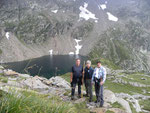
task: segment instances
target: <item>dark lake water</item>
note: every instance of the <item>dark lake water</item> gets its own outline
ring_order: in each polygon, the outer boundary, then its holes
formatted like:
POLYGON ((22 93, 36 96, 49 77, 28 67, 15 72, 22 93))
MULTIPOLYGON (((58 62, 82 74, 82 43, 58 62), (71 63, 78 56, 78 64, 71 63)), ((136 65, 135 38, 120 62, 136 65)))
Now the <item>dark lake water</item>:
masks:
POLYGON ((83 62, 87 60, 87 57, 83 56, 76 56, 72 55, 74 56, 66 55, 52 55, 54 56, 47 55, 49 56, 45 56, 38 58, 32 59, 18 62, 14 62, 3 64, 5 65, 7 69, 11 69, 17 72, 21 73, 25 73, 29 74, 33 76, 37 75, 42 76, 48 78, 52 77, 53 76, 64 74, 71 71, 71 66, 75 64, 75 60, 76 58, 80 58, 81 60, 81 64, 83 64, 83 62))

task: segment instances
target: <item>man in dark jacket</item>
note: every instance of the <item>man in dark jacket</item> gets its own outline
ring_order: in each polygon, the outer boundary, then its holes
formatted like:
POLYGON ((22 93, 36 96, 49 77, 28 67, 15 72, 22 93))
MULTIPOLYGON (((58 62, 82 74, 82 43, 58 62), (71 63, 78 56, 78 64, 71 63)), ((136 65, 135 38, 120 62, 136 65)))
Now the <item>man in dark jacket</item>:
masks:
POLYGON ((84 70, 84 80, 86 91, 86 96, 89 96, 90 94, 89 102, 93 101, 92 100, 92 95, 93 97, 92 92, 92 79, 93 71, 94 71, 92 67, 91 66, 91 61, 88 60, 86 63, 86 66, 84 70))
POLYGON ((81 86, 83 82, 83 66, 80 65, 80 59, 76 59, 76 63, 73 67, 72 65, 71 79, 70 80, 72 89, 71 94, 71 99, 74 100, 74 96, 75 92, 76 84, 78 84, 78 97, 81 98, 81 86))

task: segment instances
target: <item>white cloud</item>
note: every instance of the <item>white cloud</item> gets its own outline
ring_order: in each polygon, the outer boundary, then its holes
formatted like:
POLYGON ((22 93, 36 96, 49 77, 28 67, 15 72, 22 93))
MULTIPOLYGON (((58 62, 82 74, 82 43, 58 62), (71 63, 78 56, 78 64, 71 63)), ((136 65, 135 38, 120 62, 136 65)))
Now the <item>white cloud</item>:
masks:
POLYGON ((114 22, 118 21, 118 18, 113 15, 109 12, 107 12, 108 18, 110 21, 116 21, 114 22))
POLYGON ((80 6, 79 9, 81 11, 79 15, 79 17, 85 19, 85 20, 89 20, 90 18, 96 20, 97 20, 99 19, 95 17, 95 14, 91 13, 88 9, 87 11, 88 4, 86 3, 84 3, 84 6, 80 6))

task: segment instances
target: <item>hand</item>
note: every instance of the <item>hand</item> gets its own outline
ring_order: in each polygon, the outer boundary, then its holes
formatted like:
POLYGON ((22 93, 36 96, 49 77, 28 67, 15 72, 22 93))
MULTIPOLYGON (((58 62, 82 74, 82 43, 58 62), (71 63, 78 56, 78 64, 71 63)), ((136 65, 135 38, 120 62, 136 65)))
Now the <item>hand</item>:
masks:
POLYGON ((92 80, 91 84, 94 85, 94 82, 92 80))
POLYGON ((70 83, 72 83, 72 79, 71 78, 70 83))
POLYGON ((105 83, 102 81, 101 80, 100 85, 103 85, 105 83))
POLYGON ((82 82, 82 86, 84 82, 84 81, 83 79, 82 82))

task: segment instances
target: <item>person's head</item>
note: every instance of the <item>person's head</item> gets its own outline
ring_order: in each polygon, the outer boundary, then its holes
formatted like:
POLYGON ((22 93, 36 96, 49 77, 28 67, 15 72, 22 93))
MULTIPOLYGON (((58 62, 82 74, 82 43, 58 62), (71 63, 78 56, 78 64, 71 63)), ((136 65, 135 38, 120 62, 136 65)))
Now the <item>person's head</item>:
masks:
POLYGON ((97 63, 97 67, 100 68, 101 66, 101 62, 99 60, 97 63))
POLYGON ((76 65, 79 66, 80 64, 80 59, 78 57, 76 60, 76 65))
POLYGON ((88 69, 91 65, 91 61, 89 60, 87 60, 86 65, 88 69))

